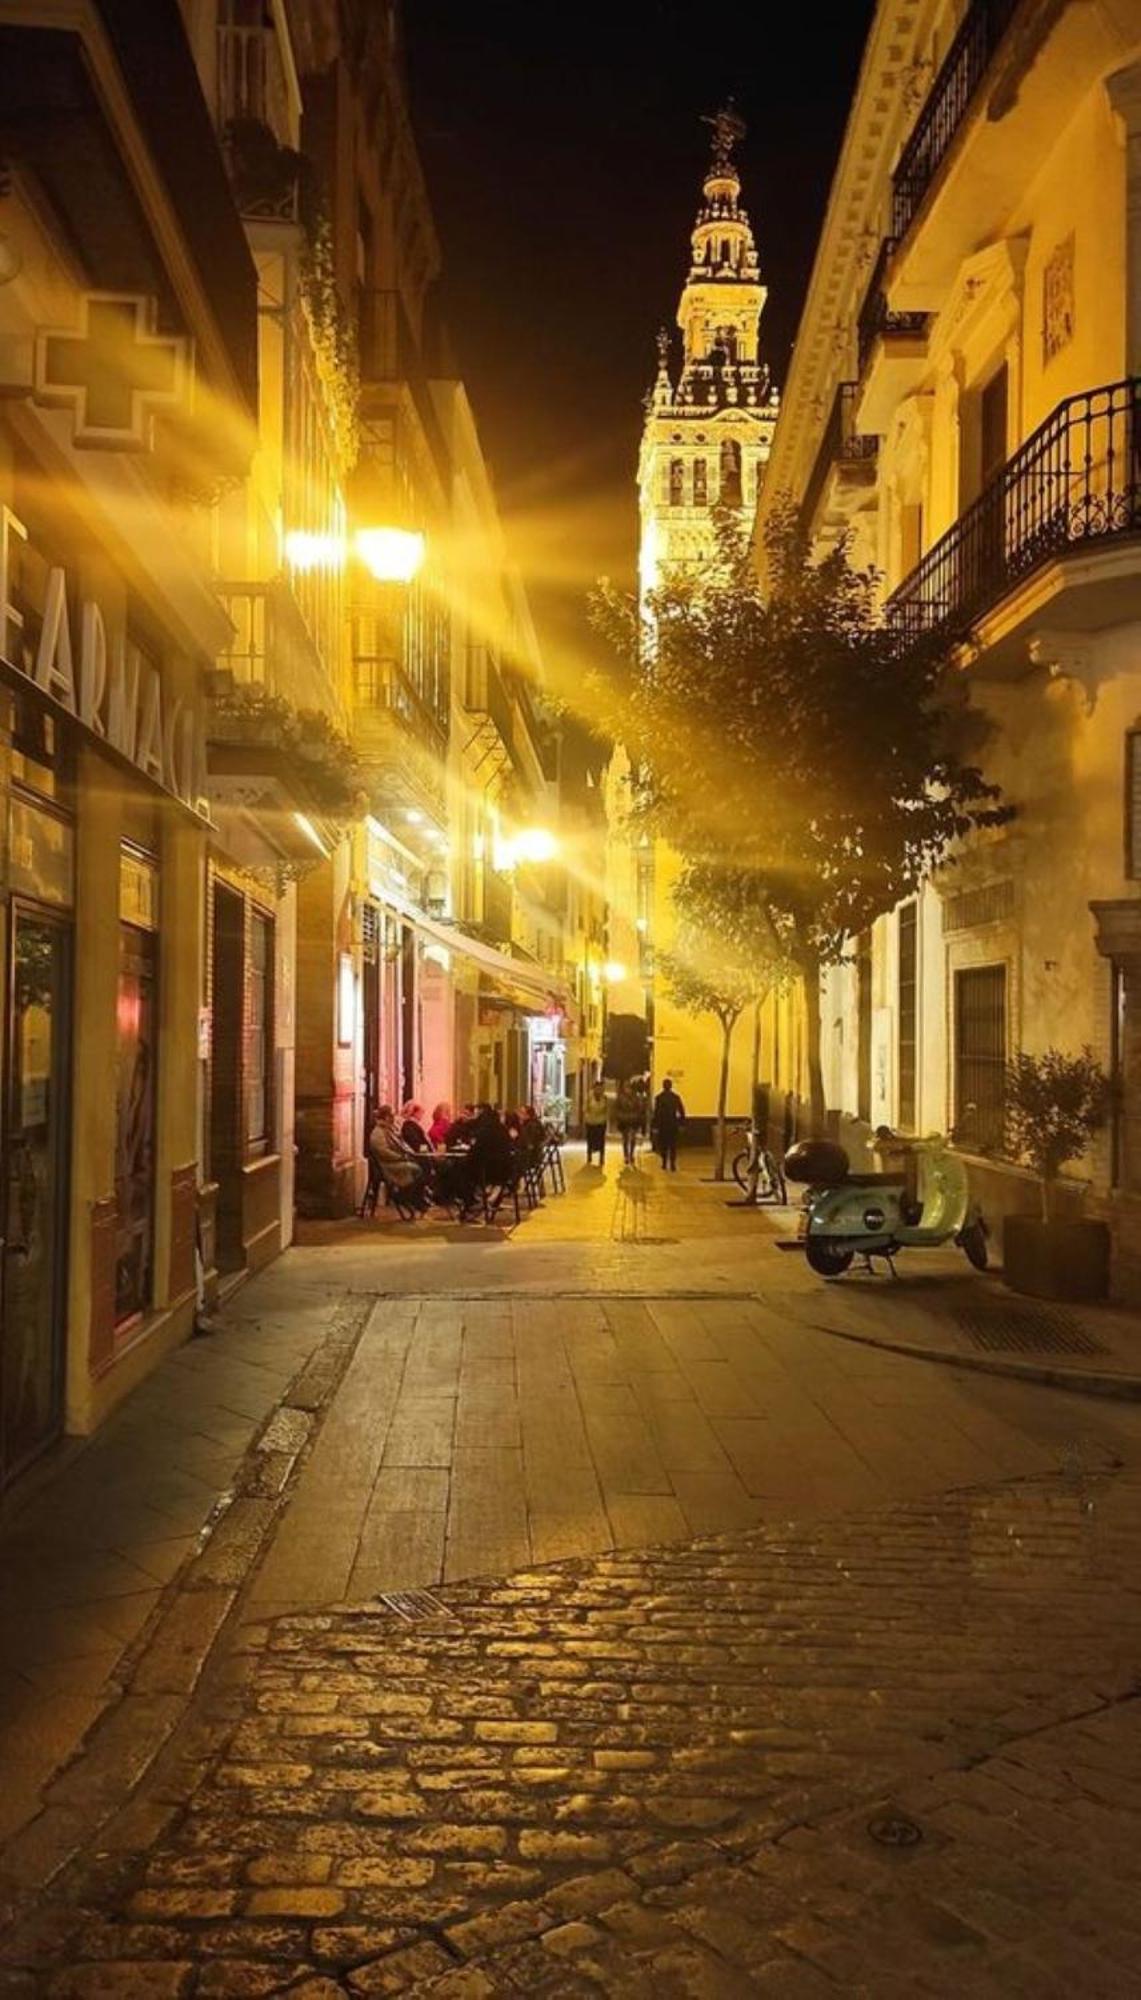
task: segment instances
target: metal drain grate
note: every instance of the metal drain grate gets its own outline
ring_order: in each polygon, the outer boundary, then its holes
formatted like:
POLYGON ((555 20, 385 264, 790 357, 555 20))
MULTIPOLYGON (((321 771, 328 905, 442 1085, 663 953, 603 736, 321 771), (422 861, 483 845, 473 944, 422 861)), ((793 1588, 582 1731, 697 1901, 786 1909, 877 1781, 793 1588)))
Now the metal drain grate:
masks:
POLYGON ((1105 1347, 1089 1335, 1073 1315, 1047 1306, 996 1305, 961 1308, 954 1313, 958 1324, 977 1347, 985 1351, 1006 1351, 1090 1355, 1106 1353, 1105 1347))
POLYGON ((379 1594, 367 1607, 370 1611, 389 1611, 407 1622, 428 1618, 454 1619, 455 1614, 444 1602, 431 1591, 424 1589, 411 1589, 403 1591, 379 1594))

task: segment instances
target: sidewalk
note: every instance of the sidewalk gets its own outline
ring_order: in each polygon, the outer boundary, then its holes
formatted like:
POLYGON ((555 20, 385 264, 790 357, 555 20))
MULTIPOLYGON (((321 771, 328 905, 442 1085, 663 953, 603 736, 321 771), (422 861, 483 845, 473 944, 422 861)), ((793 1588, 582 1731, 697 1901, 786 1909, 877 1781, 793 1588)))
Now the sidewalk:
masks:
POLYGON ((1141 1399, 1141 1314, 1110 1306, 1075 1306, 1028 1298, 1006 1288, 998 1272, 974 1273, 956 1251, 901 1256, 898 1276, 851 1272, 838 1281, 821 1281, 805 1270, 808 1285, 792 1283, 785 1294, 789 1308, 805 1327, 890 1352, 998 1376, 1130 1400, 1141 1399))
POLYGON ((45 1783, 72 1755, 97 1718, 118 1698, 120 1666, 157 1611, 163 1591, 199 1547, 201 1536, 253 1438, 325 1335, 332 1293, 325 1277, 282 1261, 233 1299, 219 1334, 193 1340, 169 1357, 90 1441, 67 1441, 10 1496, 0 1520, 0 1842, 37 1812, 45 1783))

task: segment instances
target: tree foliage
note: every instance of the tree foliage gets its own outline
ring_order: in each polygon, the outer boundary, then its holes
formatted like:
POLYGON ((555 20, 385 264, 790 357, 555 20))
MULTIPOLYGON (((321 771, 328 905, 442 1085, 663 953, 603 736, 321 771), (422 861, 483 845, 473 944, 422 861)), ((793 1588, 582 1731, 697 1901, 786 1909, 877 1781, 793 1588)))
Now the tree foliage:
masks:
POLYGON ((608 659, 592 690, 611 736, 625 744, 634 763, 634 817, 675 846, 683 857, 683 889, 717 909, 720 934, 740 940, 770 932, 775 953, 804 977, 819 1105, 819 971, 844 957, 849 941, 916 888, 968 832, 1000 824, 1011 814, 977 762, 988 730, 951 663, 957 635, 910 635, 906 643, 879 619, 876 574, 854 568, 842 543, 816 561, 791 509, 776 516, 766 536, 767 587, 763 589, 746 546, 728 520, 720 524, 717 559, 704 571, 669 574, 645 604, 604 584, 593 598, 593 617, 608 659))
POLYGON ((716 1018, 722 1031, 718 1098, 715 1179, 724 1179, 726 1150, 726 1115, 732 1033, 744 1008, 757 994, 756 976, 714 938, 681 933, 675 951, 662 953, 659 961, 674 1003, 683 1011, 694 1015, 709 1014, 716 1018))
POLYGON ((1079 1156, 1105 1122, 1110 1108, 1110 1083, 1088 1044, 1074 1057, 1052 1047, 1038 1055, 1020 1054, 1007 1065, 1005 1079, 1006 1142, 1012 1157, 1029 1164, 1042 1183, 1043 1217, 1049 1217, 1051 1187, 1066 1162, 1079 1156))

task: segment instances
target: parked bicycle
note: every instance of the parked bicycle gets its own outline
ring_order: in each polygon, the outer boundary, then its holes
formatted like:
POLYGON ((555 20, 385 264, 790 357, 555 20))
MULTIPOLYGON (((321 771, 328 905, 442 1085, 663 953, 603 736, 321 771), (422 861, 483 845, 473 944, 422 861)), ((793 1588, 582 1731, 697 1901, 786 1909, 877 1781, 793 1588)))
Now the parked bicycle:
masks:
POLYGON ((785 1178, 780 1163, 764 1143, 763 1136, 758 1127, 752 1123, 733 1132, 732 1140, 741 1148, 734 1153, 731 1170, 734 1178, 750 1206, 765 1202, 784 1206, 788 1200, 785 1178))

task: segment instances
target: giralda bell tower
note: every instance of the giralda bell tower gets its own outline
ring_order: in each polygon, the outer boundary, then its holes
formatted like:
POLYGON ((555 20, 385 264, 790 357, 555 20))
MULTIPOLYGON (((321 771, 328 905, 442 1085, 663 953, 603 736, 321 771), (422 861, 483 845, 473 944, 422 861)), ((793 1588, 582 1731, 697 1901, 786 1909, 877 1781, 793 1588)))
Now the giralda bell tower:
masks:
POLYGON ((683 341, 680 374, 673 378, 671 334, 660 333, 658 374, 648 395, 639 466, 640 516, 640 583, 643 594, 654 588, 666 566, 697 564, 710 557, 715 547, 715 509, 728 508, 748 531, 755 511, 758 481, 767 458, 779 403, 758 353, 759 322, 766 299, 751 224, 740 198, 741 182, 732 154, 746 128, 730 106, 708 121, 713 129, 712 151, 692 239, 692 260, 676 314, 683 341))

